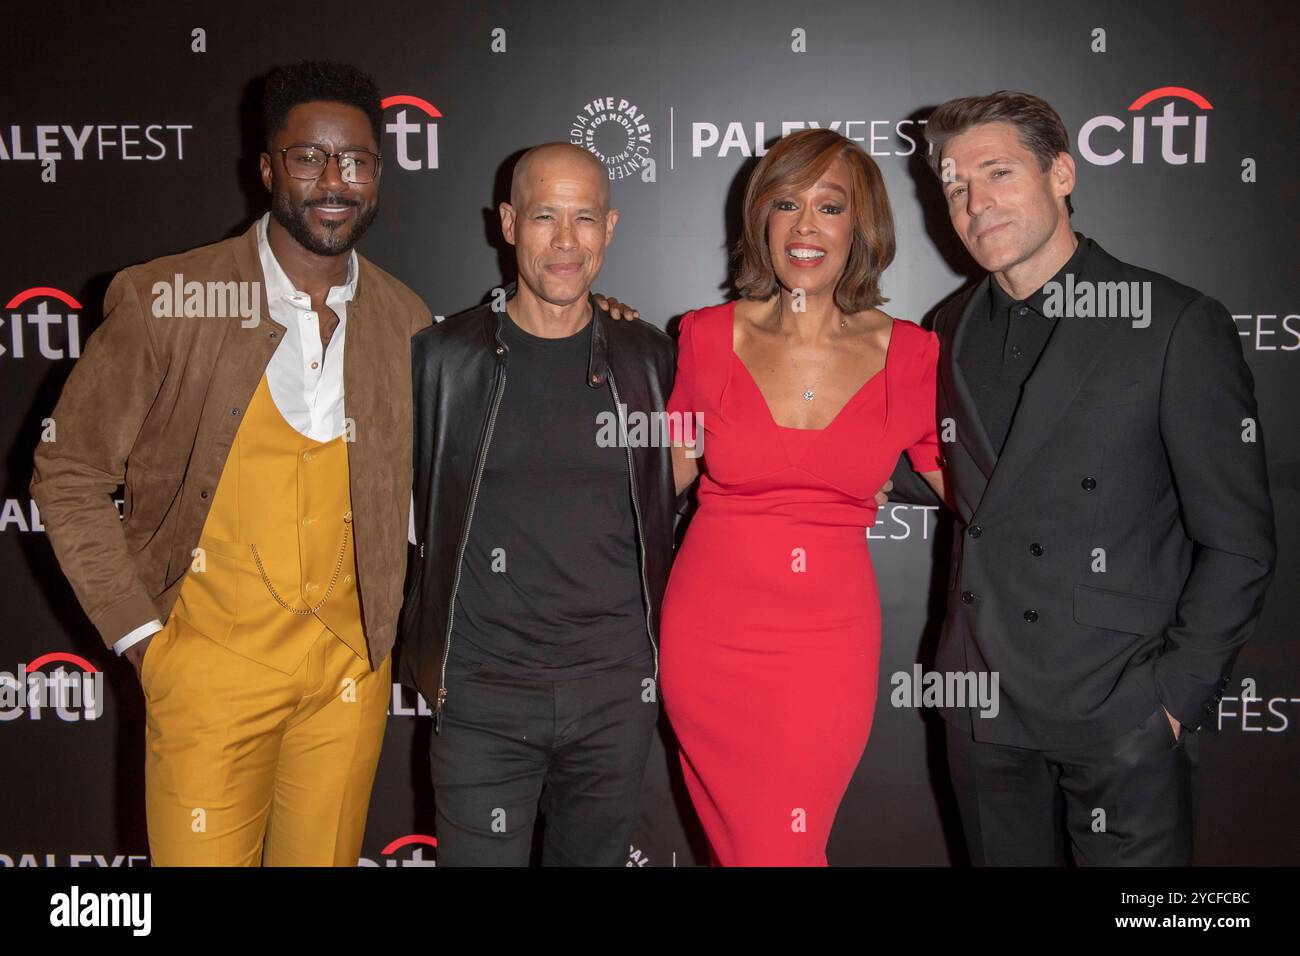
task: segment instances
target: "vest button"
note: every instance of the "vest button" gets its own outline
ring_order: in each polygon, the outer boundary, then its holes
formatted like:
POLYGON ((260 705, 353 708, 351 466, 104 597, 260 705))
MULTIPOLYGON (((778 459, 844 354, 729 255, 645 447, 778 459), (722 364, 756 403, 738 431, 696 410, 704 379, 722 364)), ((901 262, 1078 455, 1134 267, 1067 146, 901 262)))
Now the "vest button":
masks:
POLYGON ((304 461, 311 461, 313 457, 311 451, 307 451, 303 453, 302 457, 304 461))
POLYGON ((201 499, 207 499, 209 496, 209 492, 206 490, 201 490, 200 495, 201 499))
POLYGON ((313 591, 317 585, 313 582, 309 582, 304 585, 304 591, 307 592, 313 591))
POLYGON ((974 593, 968 590, 964 590, 960 596, 961 602, 968 605, 973 603, 975 599, 974 593))
POLYGON ((309 517, 305 517, 302 522, 303 526, 305 527, 309 526, 314 523, 316 519, 309 517))
POLYGON ((239 410, 236 406, 231 409, 231 414, 232 416, 236 416, 239 414, 239 410))
POLYGON ((343 579, 343 583, 346 584, 350 583, 352 579, 350 573, 349 575, 345 575, 343 579))
POLYGON ((1023 616, 1025 621, 1028 623, 1033 623, 1037 621, 1039 616, 1037 611, 1031 609, 1025 611, 1023 616))
POLYGON ((968 530, 969 536, 973 538, 979 538, 982 534, 982 527, 977 524, 971 526, 968 530))
POLYGON ((591 377, 591 382, 594 384, 598 384, 602 381, 602 377, 600 373, 594 373, 591 377))
POLYGON ((1040 556, 1044 553, 1044 549, 1042 545, 1036 542, 1031 544, 1029 549, 1031 554, 1036 557, 1040 556))
POLYGON ((498 346, 495 350, 495 351, 497 355, 501 355, 504 353, 504 349, 502 347, 498 346))
POLYGON ((343 521, 346 523, 350 523, 352 520, 353 514, 351 510, 348 510, 343 517, 343 521))
POLYGON ((1095 489, 1097 485, 1096 480, 1092 477, 1085 477, 1081 483, 1081 487, 1085 490, 1090 491, 1095 489))

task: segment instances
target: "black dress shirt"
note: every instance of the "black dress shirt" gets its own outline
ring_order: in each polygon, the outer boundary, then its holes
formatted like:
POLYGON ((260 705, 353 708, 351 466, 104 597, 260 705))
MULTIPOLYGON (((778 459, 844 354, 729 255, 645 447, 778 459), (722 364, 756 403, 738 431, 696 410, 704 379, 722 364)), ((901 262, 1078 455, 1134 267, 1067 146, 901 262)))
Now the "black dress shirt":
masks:
MULTIPOLYGON (((1016 301, 1004 290, 995 277, 990 277, 990 293, 970 316, 970 327, 965 330, 957 359, 993 448, 1000 454, 1011 426, 1024 385, 1046 346, 1058 320, 1044 314, 1045 295, 1041 287, 1024 300, 1016 301)), ((1092 242, 1077 232, 1078 244, 1072 256, 1051 280, 1062 284, 1067 273, 1080 274, 1092 242)))

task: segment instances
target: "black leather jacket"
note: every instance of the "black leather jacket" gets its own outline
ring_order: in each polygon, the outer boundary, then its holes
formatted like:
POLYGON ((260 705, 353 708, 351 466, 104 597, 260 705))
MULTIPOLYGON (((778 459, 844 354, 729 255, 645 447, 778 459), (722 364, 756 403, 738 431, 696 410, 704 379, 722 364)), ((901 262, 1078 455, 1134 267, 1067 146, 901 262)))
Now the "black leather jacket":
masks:
MULTIPOLYGON (((416 545, 399 626, 399 680, 418 689, 434 706, 435 732, 440 732, 442 706, 447 697, 446 668, 460 570, 478 490, 502 395, 507 386, 509 353, 500 336, 501 316, 489 303, 417 332, 412 341, 414 417, 414 516, 416 545)), ((613 320, 591 300, 594 321, 587 387, 609 389, 619 415, 620 434, 627 452, 632 505, 639 538, 641 577, 648 638, 653 648, 657 683, 659 613, 673 555, 675 492, 669 447, 626 447, 629 414, 664 412, 675 372, 675 344, 665 333, 644 321, 613 320)))

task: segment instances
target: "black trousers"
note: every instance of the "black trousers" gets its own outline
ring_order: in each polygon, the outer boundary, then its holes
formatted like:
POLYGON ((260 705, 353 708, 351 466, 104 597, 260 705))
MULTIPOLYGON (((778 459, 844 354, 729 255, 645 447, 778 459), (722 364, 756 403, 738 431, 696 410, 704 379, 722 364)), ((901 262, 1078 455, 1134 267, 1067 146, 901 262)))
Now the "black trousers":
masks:
POLYGON ((1177 741, 1162 708, 1158 708, 1141 725, 1111 741, 1081 749, 1033 750, 975 741, 952 724, 946 726, 949 765, 972 863, 978 866, 1023 866, 1064 865, 1072 858, 1077 865, 1190 865, 1192 851, 1199 735, 1182 730, 1177 741))
POLYGON ((523 680, 485 670, 483 665, 458 661, 454 653, 448 662, 447 694, 440 733, 431 734, 431 762, 435 801, 438 864, 454 866, 528 866, 539 808, 544 822, 541 863, 545 866, 610 866, 626 864, 649 750, 659 711, 656 687, 646 689, 654 670, 649 665, 608 671, 586 678, 552 682, 523 680))

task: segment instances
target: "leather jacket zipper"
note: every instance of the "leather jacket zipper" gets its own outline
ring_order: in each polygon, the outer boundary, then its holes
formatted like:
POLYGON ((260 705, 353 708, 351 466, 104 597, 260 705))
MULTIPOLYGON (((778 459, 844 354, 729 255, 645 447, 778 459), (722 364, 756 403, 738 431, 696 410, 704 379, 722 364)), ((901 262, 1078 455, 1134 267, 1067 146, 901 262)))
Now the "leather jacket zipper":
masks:
POLYGON ((625 449, 627 457, 629 479, 640 552, 640 573, 646 612, 646 631, 651 643, 654 656, 654 678, 657 688, 659 664, 658 650, 650 619, 651 597, 645 572, 646 552, 632 450, 627 438, 627 426, 624 407, 619 396, 612 369, 607 369, 609 387, 617 409, 620 429, 620 438, 625 449))
POLYGON ((467 544, 475 505, 499 407, 503 396, 507 375, 503 367, 482 447, 476 467, 476 472, 465 517, 463 533, 458 551, 452 591, 450 597, 439 688, 434 709, 434 733, 440 733, 443 707, 447 696, 446 675, 452 637, 456 599, 462 568, 463 557, 467 544))

